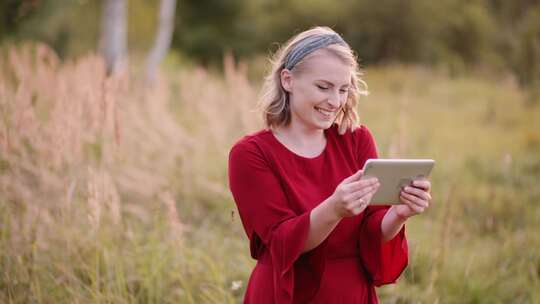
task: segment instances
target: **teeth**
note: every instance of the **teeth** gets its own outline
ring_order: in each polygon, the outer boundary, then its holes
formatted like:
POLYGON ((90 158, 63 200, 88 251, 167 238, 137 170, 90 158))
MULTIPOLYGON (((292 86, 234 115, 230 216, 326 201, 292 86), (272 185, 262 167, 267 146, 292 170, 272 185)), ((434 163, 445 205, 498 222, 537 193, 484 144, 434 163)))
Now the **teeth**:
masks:
POLYGON ((319 112, 325 115, 329 116, 334 112, 326 110, 316 107, 315 109, 319 112))

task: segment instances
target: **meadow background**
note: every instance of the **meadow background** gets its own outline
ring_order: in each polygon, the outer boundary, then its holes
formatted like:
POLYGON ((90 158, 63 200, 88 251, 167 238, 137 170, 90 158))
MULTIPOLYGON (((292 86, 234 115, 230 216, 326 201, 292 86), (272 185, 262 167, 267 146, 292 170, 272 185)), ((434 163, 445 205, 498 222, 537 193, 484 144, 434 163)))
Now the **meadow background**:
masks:
POLYGON ((343 34, 360 56, 370 94, 359 103, 360 120, 372 130, 382 157, 434 158, 437 162, 432 178, 434 200, 431 209, 407 223, 411 262, 397 284, 378 288, 382 303, 540 303, 540 90, 540 3, 533 1, 314 1, 217 1, 177 1, 172 46, 163 61, 156 81, 150 84, 144 75, 145 55, 152 43, 157 21, 158 1, 131 0, 127 6, 129 66, 112 74, 99 50, 100 22, 104 1, 81 1, 11 0, 0 3, 0 188, 0 303, 240 303, 254 261, 250 258, 248 243, 227 185, 227 155, 232 144, 243 135, 263 127, 256 108, 262 78, 268 66, 267 55, 292 34, 316 24, 330 25, 343 34))

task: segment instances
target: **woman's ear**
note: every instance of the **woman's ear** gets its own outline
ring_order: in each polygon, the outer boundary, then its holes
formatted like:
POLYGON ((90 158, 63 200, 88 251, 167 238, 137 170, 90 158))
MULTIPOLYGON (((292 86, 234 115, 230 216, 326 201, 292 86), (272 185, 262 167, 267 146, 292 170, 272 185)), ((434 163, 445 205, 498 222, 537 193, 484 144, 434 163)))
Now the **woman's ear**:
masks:
POLYGON ((281 84, 285 91, 286 91, 289 93, 291 93, 292 89, 292 75, 291 71, 287 69, 283 69, 280 74, 280 76, 281 84))

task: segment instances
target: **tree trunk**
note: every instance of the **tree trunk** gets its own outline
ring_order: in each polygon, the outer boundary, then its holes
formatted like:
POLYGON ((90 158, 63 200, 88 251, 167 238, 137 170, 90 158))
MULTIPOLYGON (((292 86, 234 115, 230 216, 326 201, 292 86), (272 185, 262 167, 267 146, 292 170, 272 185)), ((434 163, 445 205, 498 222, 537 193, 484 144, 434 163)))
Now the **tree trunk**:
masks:
POLYGON ((159 21, 157 33, 154 45, 147 58, 146 71, 146 78, 151 85, 156 79, 159 64, 166 54, 170 46, 174 29, 174 19, 176 4, 176 0, 161 0, 160 3, 159 15, 158 17, 159 21))
POLYGON ((127 60, 126 55, 127 44, 126 40, 127 24, 126 14, 127 6, 127 0, 103 0, 102 21, 100 44, 100 48, 105 60, 107 66, 107 70, 109 74, 117 72, 120 69, 124 68, 127 60))

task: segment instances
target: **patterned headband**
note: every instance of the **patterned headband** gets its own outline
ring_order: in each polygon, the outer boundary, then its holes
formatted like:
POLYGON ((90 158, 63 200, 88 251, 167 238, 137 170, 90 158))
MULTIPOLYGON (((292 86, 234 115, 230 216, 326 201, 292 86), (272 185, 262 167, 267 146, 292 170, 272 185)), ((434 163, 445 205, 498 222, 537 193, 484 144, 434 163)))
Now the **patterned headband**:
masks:
POLYGON ((342 45, 347 46, 347 43, 338 35, 334 33, 318 36, 314 36, 308 37, 302 40, 296 44, 286 57, 284 61, 284 68, 291 70, 307 55, 315 51, 326 47, 333 44, 338 44, 342 45))

